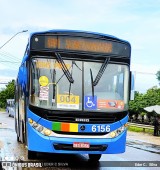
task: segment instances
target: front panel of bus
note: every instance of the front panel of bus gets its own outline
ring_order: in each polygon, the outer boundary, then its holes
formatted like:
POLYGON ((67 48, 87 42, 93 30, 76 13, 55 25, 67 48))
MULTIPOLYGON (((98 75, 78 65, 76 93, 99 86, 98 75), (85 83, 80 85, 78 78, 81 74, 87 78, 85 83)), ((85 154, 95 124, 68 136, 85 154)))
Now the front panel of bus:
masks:
POLYGON ((33 52, 29 57, 29 75, 30 80, 29 83, 29 106, 27 110, 27 118, 28 122, 27 126, 28 134, 28 149, 34 151, 61 153, 92 153, 96 154, 111 153, 121 153, 125 151, 126 135, 126 124, 128 120, 128 113, 129 75, 129 63, 125 62, 121 59, 113 60, 111 55, 96 57, 90 54, 86 55, 77 53, 71 54, 66 52, 60 53, 55 52, 39 53, 33 52), (56 59, 58 55, 60 59, 56 59))

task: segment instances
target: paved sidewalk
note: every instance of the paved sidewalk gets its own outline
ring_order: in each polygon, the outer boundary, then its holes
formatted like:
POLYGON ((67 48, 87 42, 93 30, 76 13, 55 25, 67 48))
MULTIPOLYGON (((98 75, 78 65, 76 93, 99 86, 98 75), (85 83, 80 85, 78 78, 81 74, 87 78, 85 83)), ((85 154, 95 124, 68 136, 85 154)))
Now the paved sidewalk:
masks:
POLYGON ((132 140, 136 140, 141 141, 147 143, 154 144, 155 145, 159 145, 160 147, 160 136, 153 136, 153 135, 148 133, 138 132, 127 131, 127 139, 132 140))

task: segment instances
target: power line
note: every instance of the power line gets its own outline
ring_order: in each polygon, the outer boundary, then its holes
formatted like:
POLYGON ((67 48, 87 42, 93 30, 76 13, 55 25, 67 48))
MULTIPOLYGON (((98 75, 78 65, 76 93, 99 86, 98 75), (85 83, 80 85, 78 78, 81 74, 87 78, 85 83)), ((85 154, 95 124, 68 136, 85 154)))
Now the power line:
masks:
POLYGON ((0 64, 2 62, 15 63, 22 63, 20 62, 8 61, 0 61, 0 64))
POLYGON ((4 63, 2 64, 7 68, 14 68, 14 70, 17 70, 21 62, 21 60, 14 56, 9 53, 7 53, 3 51, 4 52, 0 52, 0 63, 4 63))
POLYGON ((137 74, 137 73, 140 74, 145 74, 156 75, 156 73, 145 72, 133 71, 131 72, 133 72, 137 74))
POLYGON ((19 60, 22 60, 10 54, 1 53, 0 51, 0 56, 9 58, 9 59, 21 61, 19 60))
POLYGON ((13 71, 13 69, 16 70, 19 68, 20 62, 10 61, 6 61, 2 60, 2 62, 0 59, 0 65, 1 65, 5 67, 4 69, 11 69, 11 67, 13 71), (3 64, 4 65, 2 65, 2 64, 3 64))

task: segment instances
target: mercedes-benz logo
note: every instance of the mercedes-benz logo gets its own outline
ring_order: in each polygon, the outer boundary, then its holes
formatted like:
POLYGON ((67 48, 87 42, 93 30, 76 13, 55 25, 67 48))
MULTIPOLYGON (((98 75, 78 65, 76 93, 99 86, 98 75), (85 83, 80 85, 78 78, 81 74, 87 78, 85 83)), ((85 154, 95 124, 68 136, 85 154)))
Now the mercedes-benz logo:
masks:
POLYGON ((83 125, 79 128, 83 131, 85 130, 85 126, 83 125))

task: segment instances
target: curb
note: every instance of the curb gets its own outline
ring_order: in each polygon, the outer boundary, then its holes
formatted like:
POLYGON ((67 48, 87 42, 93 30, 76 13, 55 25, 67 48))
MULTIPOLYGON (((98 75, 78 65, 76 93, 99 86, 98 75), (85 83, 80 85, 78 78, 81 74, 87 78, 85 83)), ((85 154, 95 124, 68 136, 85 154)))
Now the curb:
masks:
POLYGON ((157 145, 141 141, 137 140, 127 140, 126 146, 127 146, 135 148, 146 151, 158 154, 160 154, 160 145, 157 145))

